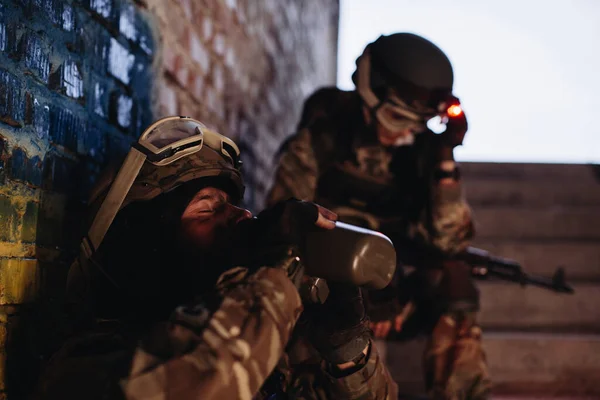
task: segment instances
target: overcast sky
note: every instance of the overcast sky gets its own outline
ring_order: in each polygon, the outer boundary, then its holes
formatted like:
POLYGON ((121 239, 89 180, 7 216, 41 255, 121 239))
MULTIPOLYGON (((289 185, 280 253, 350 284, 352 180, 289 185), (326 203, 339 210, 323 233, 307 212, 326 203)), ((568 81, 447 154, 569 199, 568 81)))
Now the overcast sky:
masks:
POLYGON ((597 99, 600 95, 600 0, 514 0, 492 1, 468 0, 341 0, 341 12, 338 69, 338 85, 346 90, 355 88, 350 77, 355 68, 355 61, 365 46, 380 35, 403 31, 419 34, 434 42, 449 56, 454 68, 455 80, 454 93, 460 98, 469 120, 469 129, 463 147, 456 150, 457 159, 467 161, 487 161, 600 163, 600 106, 597 99))

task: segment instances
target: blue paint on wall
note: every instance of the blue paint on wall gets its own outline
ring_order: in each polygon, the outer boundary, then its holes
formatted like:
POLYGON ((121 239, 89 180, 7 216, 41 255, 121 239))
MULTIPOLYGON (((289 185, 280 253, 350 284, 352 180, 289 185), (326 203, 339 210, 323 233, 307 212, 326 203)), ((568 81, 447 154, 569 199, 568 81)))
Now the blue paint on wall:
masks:
MULTIPOLYGON (((0 132, 7 155, 0 161, 4 178, 24 182, 33 187, 48 187, 70 190, 64 185, 43 184, 42 180, 57 179, 57 174, 69 174, 68 168, 53 168, 53 175, 42 175, 42 166, 47 163, 46 154, 51 149, 54 158, 67 158, 72 168, 78 168, 78 162, 91 164, 90 171, 99 171, 114 156, 118 158, 152 120, 150 96, 152 85, 152 72, 151 67, 154 48, 151 20, 132 0, 13 0, 0 3, 0 132), (107 148, 109 141, 113 148, 107 148)), ((79 178, 89 187, 95 176, 79 178)), ((77 192, 78 197, 82 202, 87 195, 77 192)))

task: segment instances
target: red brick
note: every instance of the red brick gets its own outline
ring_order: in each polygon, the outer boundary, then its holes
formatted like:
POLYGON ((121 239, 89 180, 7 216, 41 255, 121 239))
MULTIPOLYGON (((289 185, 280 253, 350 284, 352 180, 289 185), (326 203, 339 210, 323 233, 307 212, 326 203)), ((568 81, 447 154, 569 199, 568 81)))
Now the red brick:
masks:
MULTIPOLYGON (((168 74, 168 84, 158 87, 159 97, 156 104, 163 115, 177 110, 190 115, 237 138, 250 130, 259 132, 261 143, 249 150, 250 156, 259 159, 271 159, 283 138, 295 126, 304 100, 301 95, 308 94, 322 84, 335 84, 334 70, 337 42, 331 32, 336 30, 339 2, 335 0, 299 4, 291 0, 274 0, 258 4, 251 0, 188 0, 177 0, 176 8, 161 0, 148 0, 148 10, 159 15, 163 54, 162 71, 157 75, 168 74), (187 17, 188 3, 193 10, 193 19, 187 17), (316 66, 312 61, 317 55, 320 62, 316 66)), ((260 205, 272 172, 272 165, 263 165, 255 172, 251 172, 249 191, 253 192, 251 198, 260 205), (263 182, 260 187, 253 182, 263 182)))
POLYGON ((177 94, 173 88, 167 83, 164 83, 158 87, 158 114, 162 116, 177 115, 177 94))
POLYGON ((204 96, 204 90, 205 86, 204 77, 198 74, 193 77, 193 82, 190 86, 191 88, 192 94, 198 101, 202 101, 204 96))
POLYGON ((213 41, 213 48, 215 52, 216 53, 221 56, 223 56, 225 52, 226 48, 226 40, 223 34, 219 33, 214 36, 213 41))
POLYGON ((199 64, 203 71, 207 72, 210 67, 210 55, 204 45, 201 41, 199 35, 194 31, 190 31, 188 36, 189 40, 188 46, 190 54, 190 56, 195 62, 199 64))
POLYGON ((212 81, 215 89, 218 93, 222 93, 225 87, 225 78, 223 68, 220 64, 214 64, 213 66, 212 81))
POLYGON ((167 41, 166 40, 163 47, 162 62, 163 69, 175 76, 177 72, 178 66, 180 62, 179 60, 181 56, 178 51, 175 44, 167 41))
POLYGON ((228 68, 233 69, 236 65, 237 58, 235 52, 234 48, 235 47, 231 46, 227 48, 225 56, 225 64, 228 68))
POLYGON ((185 59, 187 58, 183 55, 180 55, 178 59, 179 61, 177 70, 175 72, 175 77, 176 79, 182 87, 186 88, 189 80, 190 72, 190 62, 185 59))
POLYGON ((179 4, 182 9, 184 14, 188 19, 192 19, 193 15, 191 0, 177 0, 175 1, 179 4))
POLYGON ((190 99, 186 99, 185 101, 182 101, 179 114, 200 120, 202 123, 202 114, 203 116, 202 107, 198 103, 190 99))
POLYGON ((213 32, 213 23, 212 19, 208 17, 204 17, 202 21, 202 30, 203 38, 207 43, 212 38, 213 32))
POLYGON ((207 84, 204 91, 204 95, 205 103, 207 108, 214 112, 218 112, 218 109, 222 108, 222 102, 220 97, 215 88, 207 84))
POLYGON ((237 8, 237 0, 225 0, 225 4, 233 11, 235 11, 237 8))
POLYGON ((152 7, 153 12, 158 16, 161 23, 160 32, 162 36, 172 38, 176 40, 180 40, 185 37, 185 31, 190 24, 190 23, 184 16, 183 10, 179 7, 173 7, 171 2, 160 0, 151 0, 155 7, 152 7))
POLYGON ((215 14, 214 13, 214 18, 216 23, 222 31, 227 32, 230 30, 234 23, 234 18, 233 13, 231 9, 227 7, 219 1, 216 6, 214 10, 215 14))

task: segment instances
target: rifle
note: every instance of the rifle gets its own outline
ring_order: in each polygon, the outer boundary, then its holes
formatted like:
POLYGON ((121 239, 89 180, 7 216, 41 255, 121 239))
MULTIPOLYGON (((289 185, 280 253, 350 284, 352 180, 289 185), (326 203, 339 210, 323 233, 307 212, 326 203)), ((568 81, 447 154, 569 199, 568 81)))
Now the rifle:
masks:
POLYGON ((460 260, 468 264, 472 267, 471 273, 474 278, 483 280, 492 279, 499 279, 518 283, 522 286, 531 285, 551 290, 560 293, 574 293, 574 289, 566 283, 565 270, 559 266, 551 278, 537 276, 527 274, 518 262, 508 259, 491 255, 487 251, 469 246, 465 251, 457 255, 455 259, 460 260))
POLYGON ((430 246, 400 237, 396 237, 394 243, 403 263, 417 267, 421 265, 437 265, 444 260, 459 260, 471 266, 471 275, 477 280, 503 280, 518 283, 522 286, 531 285, 561 293, 574 294, 574 289, 566 283, 566 276, 563 268, 558 268, 551 278, 543 277, 527 274, 517 261, 491 255, 488 251, 470 246, 464 251, 451 257, 430 246))

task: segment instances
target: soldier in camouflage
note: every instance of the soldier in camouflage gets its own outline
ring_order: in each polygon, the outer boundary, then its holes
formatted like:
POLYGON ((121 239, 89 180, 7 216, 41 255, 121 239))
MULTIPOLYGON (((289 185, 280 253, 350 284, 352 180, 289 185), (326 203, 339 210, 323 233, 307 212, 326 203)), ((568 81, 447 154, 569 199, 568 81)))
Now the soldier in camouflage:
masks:
POLYGON ((382 37, 367 46, 357 61, 357 68, 353 78, 357 90, 348 92, 333 88, 321 88, 306 101, 297 131, 282 147, 274 184, 268 197, 268 205, 292 197, 319 203, 337 213, 340 220, 383 232, 392 239, 402 262, 417 269, 407 277, 398 276, 395 283, 382 291, 368 293, 370 315, 375 337, 411 338, 419 334, 429 335, 424 361, 427 390, 433 399, 486 399, 491 387, 481 342, 481 331, 476 321, 479 304, 479 296, 466 265, 450 260, 453 255, 465 249, 474 233, 471 211, 463 198, 459 170, 453 156, 454 147, 461 144, 467 129, 467 121, 457 98, 452 95, 453 71, 449 60, 439 48, 424 38, 409 33, 398 33, 382 37), (434 118, 447 128, 440 134, 434 133, 427 125, 434 118))
POLYGON ((300 242, 310 229, 333 229, 337 215, 314 204, 296 200, 285 201, 252 218, 250 212, 236 206, 243 196, 238 147, 230 139, 211 131, 197 121, 184 117, 169 117, 150 126, 133 147, 117 174, 109 171, 96 187, 90 203, 94 218, 82 243, 81 253, 69 272, 67 287, 68 311, 73 322, 70 337, 49 363, 34 398, 41 399, 236 399, 289 398, 323 399, 335 396, 351 399, 396 399, 396 386, 386 370, 372 341, 359 289, 332 283, 328 299, 322 304, 303 305, 298 291, 304 280, 300 242))

